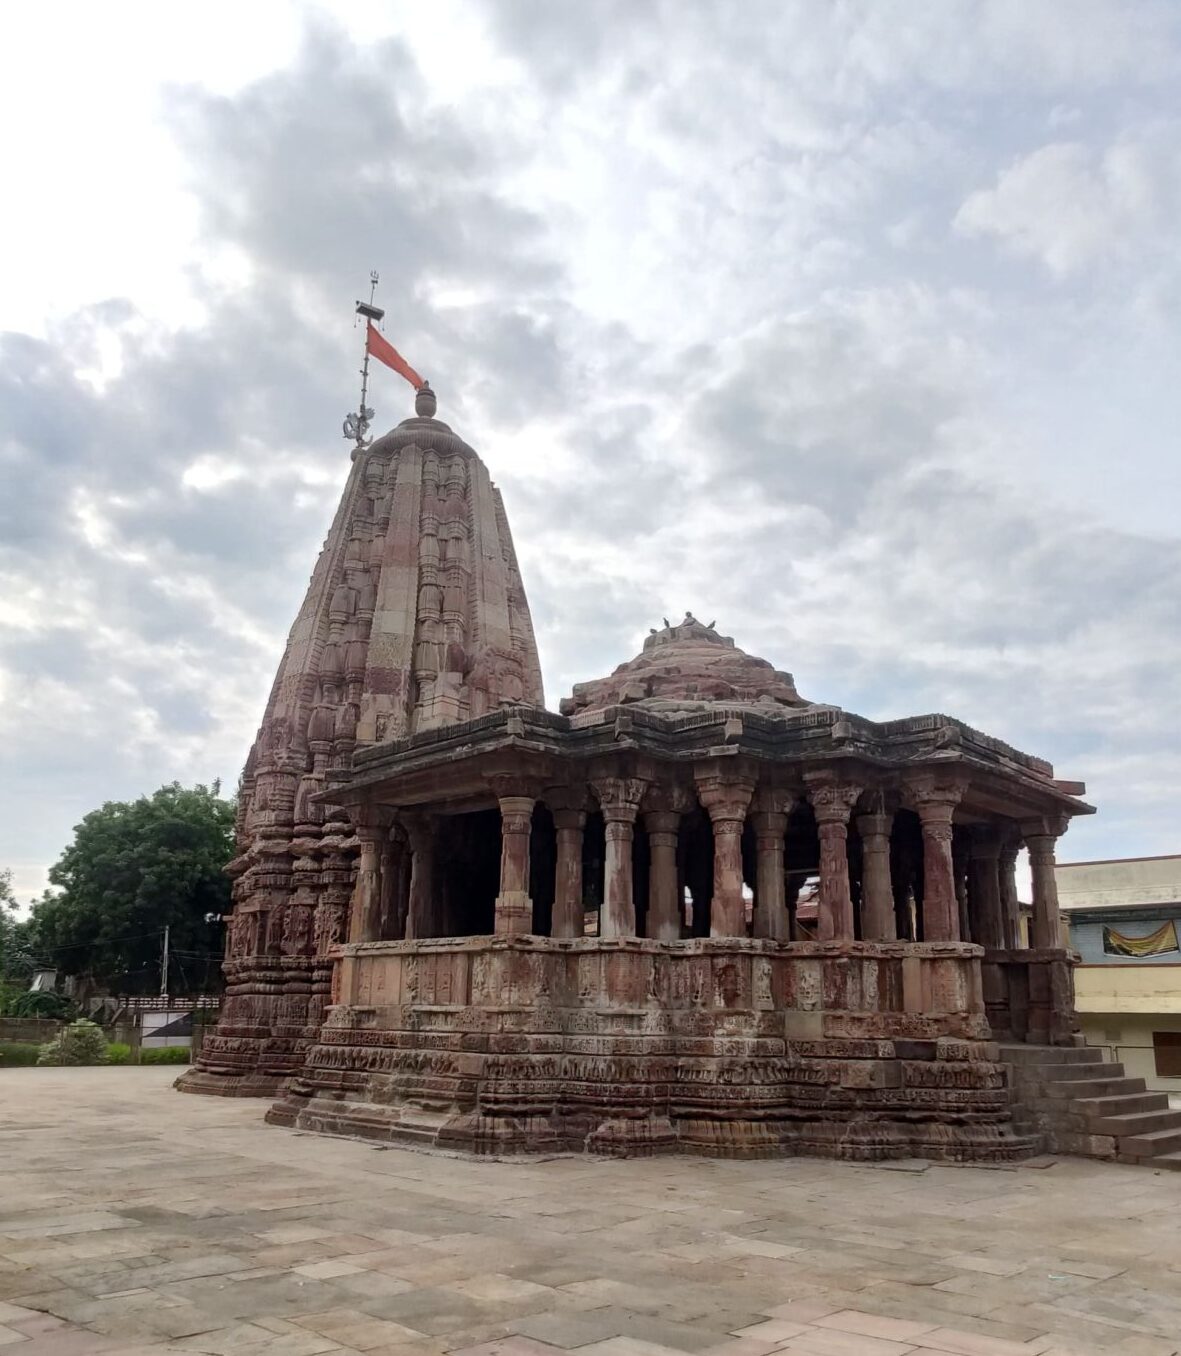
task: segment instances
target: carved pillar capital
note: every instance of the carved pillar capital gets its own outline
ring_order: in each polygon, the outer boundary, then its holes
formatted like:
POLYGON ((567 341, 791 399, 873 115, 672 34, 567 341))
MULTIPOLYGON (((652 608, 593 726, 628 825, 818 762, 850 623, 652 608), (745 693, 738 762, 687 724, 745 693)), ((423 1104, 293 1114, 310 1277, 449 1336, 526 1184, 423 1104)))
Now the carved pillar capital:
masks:
POLYGON ((662 781, 653 781, 648 786, 643 798, 641 808, 646 817, 649 812, 659 812, 672 813, 679 816, 691 810, 694 805, 694 797, 690 789, 678 782, 662 781))
POLYGON ((788 817, 787 813, 783 811, 763 810, 755 809, 750 817, 759 844, 765 839, 775 840, 781 843, 786 833, 788 817))
POLYGON ((755 782, 752 778, 709 770, 695 773, 695 782, 698 798, 714 823, 744 820, 754 792, 755 782))
POLYGON ((585 825, 587 814, 586 809, 560 808, 550 808, 555 827, 558 832, 566 830, 576 830, 581 832, 585 825))
POLYGON ((756 788, 752 802, 752 810, 757 813, 770 813, 788 815, 799 801, 801 797, 798 791, 760 784, 756 788))
POLYGON ((805 775, 806 797, 811 805, 818 825, 829 823, 847 825, 851 811, 862 791, 861 785, 838 780, 831 772, 805 775))
POLYGON ((416 812, 403 815, 402 822, 412 854, 428 853, 433 847, 435 824, 435 816, 416 812))
POLYGON ((615 822, 633 824, 638 813, 640 804, 649 785, 646 780, 638 777, 606 776, 591 781, 591 787, 597 799, 605 821, 609 824, 615 822))
POLYGON ((523 834, 529 831, 535 802, 533 797, 524 795, 508 795, 497 798, 501 814, 502 832, 510 834, 523 834))
POLYGON ((670 836, 675 839, 678 832, 681 816, 681 812, 666 810, 644 810, 643 815, 643 823, 650 840, 655 837, 662 836, 670 836))
POLYGON ((856 823, 859 834, 867 850, 871 849, 876 850, 883 844, 887 852, 893 823, 893 815, 881 811, 856 815, 856 823))
POLYGON ((589 802, 587 787, 580 786, 568 786, 548 787, 543 791, 541 799, 550 811, 557 830, 568 829, 582 829, 585 823, 589 802))
POLYGON ((534 802, 540 797, 542 788, 537 778, 519 774, 500 772, 485 773, 483 780, 498 800, 513 797, 527 797, 534 802))
POLYGON ((938 824, 945 820, 949 823, 956 807, 962 798, 967 785, 966 775, 957 771, 949 771, 945 773, 919 772, 904 778, 902 785, 903 800, 919 815, 921 820, 938 824))

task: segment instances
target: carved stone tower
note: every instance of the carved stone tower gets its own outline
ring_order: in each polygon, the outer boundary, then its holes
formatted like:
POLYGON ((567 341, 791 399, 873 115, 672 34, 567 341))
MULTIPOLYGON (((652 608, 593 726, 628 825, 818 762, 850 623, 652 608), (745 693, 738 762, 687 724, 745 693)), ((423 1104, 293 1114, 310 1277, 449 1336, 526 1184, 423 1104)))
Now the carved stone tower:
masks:
POLYGON ((331 981, 330 948, 343 939, 361 844, 345 810, 321 799, 336 774, 349 770, 355 750, 516 705, 543 706, 544 700, 532 624, 501 497, 477 453, 435 416, 435 395, 425 388, 416 397, 416 415, 358 452, 299 615, 294 624, 241 782, 236 856, 232 864, 235 906, 227 928, 225 968, 227 991, 217 1029, 207 1037, 196 1065, 178 1084, 189 1091, 272 1096, 300 1064, 321 1023, 331 981))

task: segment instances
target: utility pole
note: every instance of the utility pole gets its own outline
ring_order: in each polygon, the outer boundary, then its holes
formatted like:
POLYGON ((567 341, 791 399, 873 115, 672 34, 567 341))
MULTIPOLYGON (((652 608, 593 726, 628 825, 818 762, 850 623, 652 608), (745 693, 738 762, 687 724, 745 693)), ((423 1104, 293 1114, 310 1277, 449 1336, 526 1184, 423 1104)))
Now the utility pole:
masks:
POLYGON ((160 996, 166 998, 168 993, 169 950, 170 936, 170 927, 166 924, 163 935, 161 962, 160 996))

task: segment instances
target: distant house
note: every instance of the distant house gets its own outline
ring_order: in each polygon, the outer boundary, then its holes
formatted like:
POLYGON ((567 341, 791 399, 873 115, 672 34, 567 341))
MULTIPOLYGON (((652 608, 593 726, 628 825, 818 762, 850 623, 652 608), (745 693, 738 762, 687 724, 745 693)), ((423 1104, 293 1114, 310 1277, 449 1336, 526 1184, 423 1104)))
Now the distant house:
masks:
POLYGON ((1075 975, 1077 1009, 1088 1044, 1107 1047, 1131 1076, 1143 1077, 1150 1089, 1181 1093, 1181 855, 1061 864, 1055 868, 1061 909, 1069 930, 1070 947, 1080 955, 1075 975))
POLYGON ((39 967, 32 973, 29 986, 31 992, 52 992, 56 989, 57 971, 52 968, 39 967))

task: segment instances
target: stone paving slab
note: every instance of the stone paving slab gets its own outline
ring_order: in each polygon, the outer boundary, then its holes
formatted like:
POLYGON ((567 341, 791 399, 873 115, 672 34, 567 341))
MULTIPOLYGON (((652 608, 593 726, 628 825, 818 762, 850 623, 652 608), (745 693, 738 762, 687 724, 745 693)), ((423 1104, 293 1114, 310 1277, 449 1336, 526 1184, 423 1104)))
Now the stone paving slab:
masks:
POLYGON ((1063 1158, 1038 1171, 934 1166, 903 1172, 808 1159, 746 1163, 680 1158, 625 1162, 566 1157, 490 1163, 330 1139, 265 1126, 263 1103, 176 1095, 171 1068, 0 1070, 0 1356, 357 1356, 776 1356, 1177 1356, 1181 1351, 1181 1175, 1063 1158))

